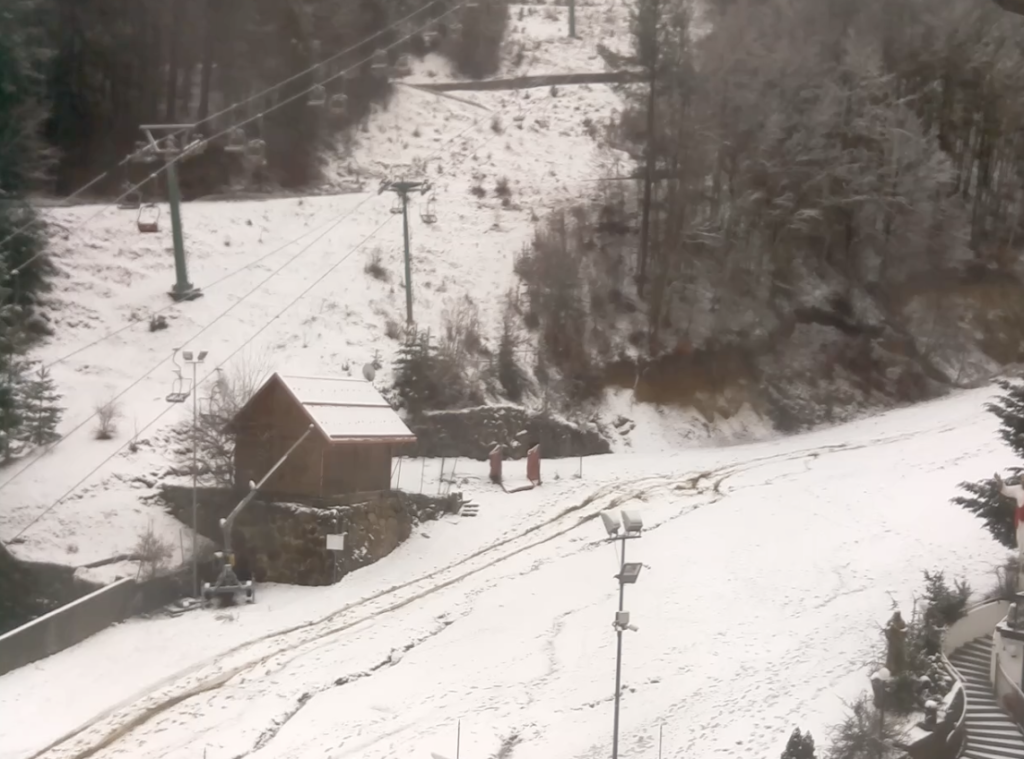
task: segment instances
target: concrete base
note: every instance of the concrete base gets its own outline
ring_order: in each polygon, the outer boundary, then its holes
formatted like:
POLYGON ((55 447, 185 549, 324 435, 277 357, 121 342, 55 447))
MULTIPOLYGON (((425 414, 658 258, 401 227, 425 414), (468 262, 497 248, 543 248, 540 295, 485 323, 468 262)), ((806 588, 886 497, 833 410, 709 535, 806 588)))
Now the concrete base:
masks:
POLYGON ((169 294, 175 302, 190 301, 197 299, 203 295, 201 289, 191 286, 188 289, 180 290, 176 287, 172 289, 169 294))

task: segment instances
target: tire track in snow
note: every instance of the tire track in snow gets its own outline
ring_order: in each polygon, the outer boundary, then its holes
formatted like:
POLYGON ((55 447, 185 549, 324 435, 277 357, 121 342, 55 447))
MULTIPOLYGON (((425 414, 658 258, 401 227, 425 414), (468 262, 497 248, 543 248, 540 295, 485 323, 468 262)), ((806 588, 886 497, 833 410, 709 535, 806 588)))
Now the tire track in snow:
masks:
POLYGON ((399 648, 393 649, 387 657, 372 666, 350 675, 345 675, 314 689, 303 692, 292 707, 286 711, 261 733, 252 749, 235 757, 235 759, 241 759, 259 751, 270 743, 292 719, 296 717, 313 698, 327 692, 371 676, 382 669, 397 666, 405 654, 442 633, 456 621, 452 619, 444 619, 438 627, 399 648))
MULTIPOLYGON (((115 707, 31 755, 30 759, 51 755, 53 759, 88 759, 159 715, 189 699, 218 689, 238 675, 255 668, 288 649, 294 654, 281 662, 281 666, 309 652, 310 646, 382 614, 391 613, 515 556, 556 539, 644 492, 672 483, 673 475, 656 474, 608 483, 596 489, 580 503, 562 510, 552 517, 506 538, 502 538, 449 565, 349 604, 323 618, 261 636, 165 679, 136 702, 115 707), (223 669, 218 661, 256 649, 261 643, 277 643, 276 649, 269 652, 254 651, 255 657, 223 669), (491 553, 550 529, 550 533, 491 559, 491 553), (485 561, 454 576, 444 577, 477 560, 485 561), (365 611, 365 615, 353 620, 338 621, 350 613, 365 611), (308 633, 307 639, 294 642, 289 635, 308 633), (587 508, 607 498, 609 502, 584 513, 587 508), (620 492, 629 488, 642 488, 628 495, 620 492), (438 582, 422 589, 418 587, 433 580, 438 582), (204 675, 203 669, 209 667, 217 670, 204 675), (407 597, 392 600, 407 590, 407 597), (572 517, 576 517, 567 525, 563 524, 572 517), (119 708, 128 713, 116 713, 119 708), (393 601, 382 608, 377 606, 393 601)), ((725 465, 709 471, 689 475, 680 481, 700 492, 703 480, 710 480, 712 492, 724 497, 722 486, 729 477, 774 462, 792 460, 829 453, 852 451, 916 437, 922 433, 912 432, 855 444, 843 443, 766 455, 725 465)))

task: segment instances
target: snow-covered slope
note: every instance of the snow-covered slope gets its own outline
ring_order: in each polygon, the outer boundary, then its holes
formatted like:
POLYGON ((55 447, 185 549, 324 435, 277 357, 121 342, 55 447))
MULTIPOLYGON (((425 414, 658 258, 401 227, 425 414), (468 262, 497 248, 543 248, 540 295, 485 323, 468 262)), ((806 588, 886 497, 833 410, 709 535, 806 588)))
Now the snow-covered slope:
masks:
POLYGON ((666 756, 760 757, 777 755, 794 724, 812 730, 820 743, 848 700, 863 690, 892 596, 907 612, 924 570, 942 569, 983 589, 1003 555, 978 522, 948 501, 956 483, 1010 464, 991 417, 980 409, 991 393, 985 390, 770 444, 690 451, 662 457, 617 455, 588 460, 579 479, 573 462, 547 463, 547 484, 529 493, 508 496, 487 487, 483 468, 462 468, 482 512, 475 520, 451 518, 424 526, 391 556, 329 588, 265 588, 254 606, 223 612, 196 612, 174 619, 134 620, 99 634, 68 651, 0 678, 0 759, 22 759, 65 735, 69 739, 41 756, 65 759, 125 733, 91 756, 209 757, 361 757, 455 755, 456 724, 461 720, 463 757, 494 756, 502 742, 518 734, 517 758, 605 756, 610 739, 614 663, 615 555, 594 515, 613 506, 640 509, 648 532, 629 546, 629 556, 646 564, 639 581, 626 592, 626 606, 639 628, 625 642, 622 747, 630 755, 651 754, 663 724, 666 756))
MULTIPOLYGON (((608 86, 599 85, 505 92, 434 94, 399 84, 387 108, 379 110, 327 166, 328 180, 342 184, 357 176, 365 180, 366 193, 263 201, 188 203, 183 210, 190 279, 206 293, 199 301, 171 306, 167 293, 174 282, 168 214, 164 207, 160 234, 139 234, 133 212, 84 205, 47 211, 56 231, 52 254, 60 270, 50 302, 56 335, 36 350, 33 357, 51 364, 68 408, 60 432, 68 437, 42 458, 24 460, 0 472, 0 538, 11 540, 17 557, 82 566, 127 551, 150 522, 163 537, 179 545, 181 525, 138 501, 175 465, 165 432, 190 410, 169 407, 164 399, 173 386, 172 349, 183 347, 210 351, 201 379, 222 364, 259 363, 264 369, 332 375, 355 372, 378 351, 385 365, 379 381, 386 382, 399 328, 405 321, 401 217, 390 214, 391 197, 375 194, 378 178, 425 173, 436 184, 438 223, 429 227, 413 215, 413 278, 416 322, 437 332, 445 310, 467 295, 479 309, 484 331, 494 335, 504 294, 516 284, 512 262, 533 233, 533 220, 555 204, 595 189, 593 179, 609 172, 584 120, 605 121, 618 101, 608 86), (118 430, 113 441, 96 441, 91 417, 97 405, 120 393, 118 430), (140 431, 140 450, 102 463, 140 431), (507 207, 493 190, 499 178, 507 177, 512 194, 507 207), (151 333, 148 319, 157 312, 167 317, 169 328, 151 333), (386 275, 382 281, 363 270, 377 255, 386 275), (67 493, 67 499, 54 510, 48 507, 67 493), (483 187, 485 198, 470 193, 483 187)), ((515 7, 504 75, 600 69, 596 41, 625 30, 625 5, 581 6, 578 40, 565 39, 564 8, 515 7)), ((451 73, 439 57, 418 61, 409 82, 442 80, 451 73)), ((101 580, 132 569, 116 565, 89 573, 101 580)))

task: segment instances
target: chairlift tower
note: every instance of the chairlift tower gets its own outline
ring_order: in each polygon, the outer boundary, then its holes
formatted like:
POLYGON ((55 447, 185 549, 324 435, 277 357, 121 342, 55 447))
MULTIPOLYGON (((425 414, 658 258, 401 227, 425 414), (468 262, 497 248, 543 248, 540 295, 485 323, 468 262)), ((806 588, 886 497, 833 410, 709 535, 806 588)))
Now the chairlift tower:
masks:
POLYGON ((381 185, 379 193, 387 191, 394 192, 397 198, 396 207, 391 210, 395 213, 401 213, 403 218, 404 258, 407 313, 407 325, 413 325, 413 303, 411 273, 411 262, 408 206, 410 194, 418 192, 422 195, 430 190, 430 181, 409 181, 405 180, 393 181, 385 180, 381 185))
POLYGON ((137 149, 131 160, 147 163, 159 159, 164 160, 167 178, 176 279, 170 294, 175 301, 193 300, 201 296, 202 292, 189 281, 183 236, 180 191, 176 166, 179 159, 187 159, 204 152, 207 144, 200 134, 192 134, 196 125, 182 124, 140 125, 146 140, 137 144, 137 149))

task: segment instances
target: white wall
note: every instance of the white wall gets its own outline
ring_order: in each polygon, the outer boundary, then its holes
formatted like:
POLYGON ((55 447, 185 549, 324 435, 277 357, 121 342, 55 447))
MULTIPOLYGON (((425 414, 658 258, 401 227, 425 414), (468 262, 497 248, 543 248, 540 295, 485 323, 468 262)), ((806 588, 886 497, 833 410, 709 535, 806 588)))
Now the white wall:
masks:
POLYGON ((965 616, 952 625, 946 632, 943 638, 942 651, 947 657, 959 648, 978 638, 992 634, 996 627, 1006 616, 1010 603, 1009 601, 992 601, 970 608, 965 616))

